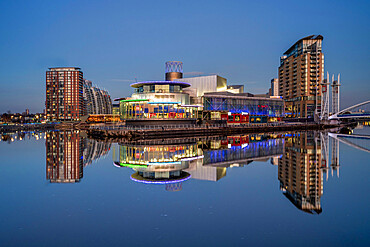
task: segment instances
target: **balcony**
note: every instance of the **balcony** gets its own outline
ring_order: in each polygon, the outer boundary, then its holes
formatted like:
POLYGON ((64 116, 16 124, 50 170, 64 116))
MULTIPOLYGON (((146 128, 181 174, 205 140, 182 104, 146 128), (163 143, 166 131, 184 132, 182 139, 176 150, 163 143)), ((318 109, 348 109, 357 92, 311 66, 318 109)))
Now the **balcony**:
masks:
POLYGON ((157 90, 142 90, 139 88, 137 89, 135 89, 134 93, 138 94, 155 93, 181 93, 183 92, 180 88, 180 90, 161 89, 157 90))

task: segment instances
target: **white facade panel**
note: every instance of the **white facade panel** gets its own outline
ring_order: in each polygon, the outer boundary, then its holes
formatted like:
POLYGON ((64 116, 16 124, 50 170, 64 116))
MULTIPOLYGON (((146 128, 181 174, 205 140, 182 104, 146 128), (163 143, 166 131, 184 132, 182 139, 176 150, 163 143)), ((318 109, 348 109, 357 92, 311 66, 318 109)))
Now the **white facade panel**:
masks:
POLYGON ((191 174, 192 179, 203 180, 213 181, 217 181, 226 175, 226 168, 215 167, 209 166, 203 166, 203 159, 197 159, 199 160, 192 161, 190 165, 189 169, 185 170, 187 172, 191 174))
POLYGON ((206 76, 196 77, 177 79, 176 81, 186 82, 191 84, 191 88, 195 88, 197 91, 197 97, 200 97, 204 95, 204 93, 212 92, 216 92, 217 90, 218 82, 218 78, 223 78, 216 75, 209 75, 211 76, 206 76))

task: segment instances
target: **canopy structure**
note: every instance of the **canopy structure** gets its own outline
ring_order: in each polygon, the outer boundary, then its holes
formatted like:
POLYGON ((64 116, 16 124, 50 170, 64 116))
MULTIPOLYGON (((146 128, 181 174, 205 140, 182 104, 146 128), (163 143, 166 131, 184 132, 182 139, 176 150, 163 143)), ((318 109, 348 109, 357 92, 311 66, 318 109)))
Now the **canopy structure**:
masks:
POLYGON ((186 82, 172 81, 144 81, 142 82, 137 82, 130 85, 131 87, 135 88, 139 88, 145 85, 178 85, 182 87, 183 88, 190 87, 191 85, 191 84, 186 82))

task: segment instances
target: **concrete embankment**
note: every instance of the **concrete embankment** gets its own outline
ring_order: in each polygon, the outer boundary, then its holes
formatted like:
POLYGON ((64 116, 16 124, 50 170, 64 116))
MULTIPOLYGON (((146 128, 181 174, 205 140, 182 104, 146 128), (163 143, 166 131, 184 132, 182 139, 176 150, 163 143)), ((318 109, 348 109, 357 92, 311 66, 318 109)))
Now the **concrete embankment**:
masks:
POLYGON ((313 123, 309 123, 307 124, 290 124, 268 125, 256 125, 234 126, 228 126, 224 125, 220 126, 215 125, 189 126, 178 126, 180 127, 173 126, 171 127, 163 126, 147 128, 134 128, 124 127, 116 129, 112 128, 108 129, 100 128, 95 128, 85 129, 89 137, 96 139, 119 138, 125 138, 130 140, 147 139, 170 138, 174 138, 196 136, 230 135, 234 134, 251 133, 261 133, 285 131, 308 130, 322 130, 322 129, 338 127, 338 125, 325 125, 313 123))

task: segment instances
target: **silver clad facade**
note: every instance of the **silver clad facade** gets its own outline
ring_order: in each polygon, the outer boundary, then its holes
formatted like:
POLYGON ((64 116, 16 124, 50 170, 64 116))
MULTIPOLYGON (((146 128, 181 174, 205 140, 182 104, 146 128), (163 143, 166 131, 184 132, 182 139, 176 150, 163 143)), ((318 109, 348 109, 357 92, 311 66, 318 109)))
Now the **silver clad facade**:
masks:
POLYGON ((195 88, 197 92, 196 93, 196 97, 200 97, 204 95, 204 93, 215 92, 226 91, 227 89, 227 79, 224 78, 217 75, 211 75, 209 76, 204 76, 187 78, 177 79, 177 81, 186 82, 191 84, 191 88, 195 88))
POLYGON ((110 96, 107 91, 92 86, 92 82, 88 80, 84 80, 83 89, 83 94, 85 109, 84 115, 97 114, 112 114, 112 102, 110 96))

